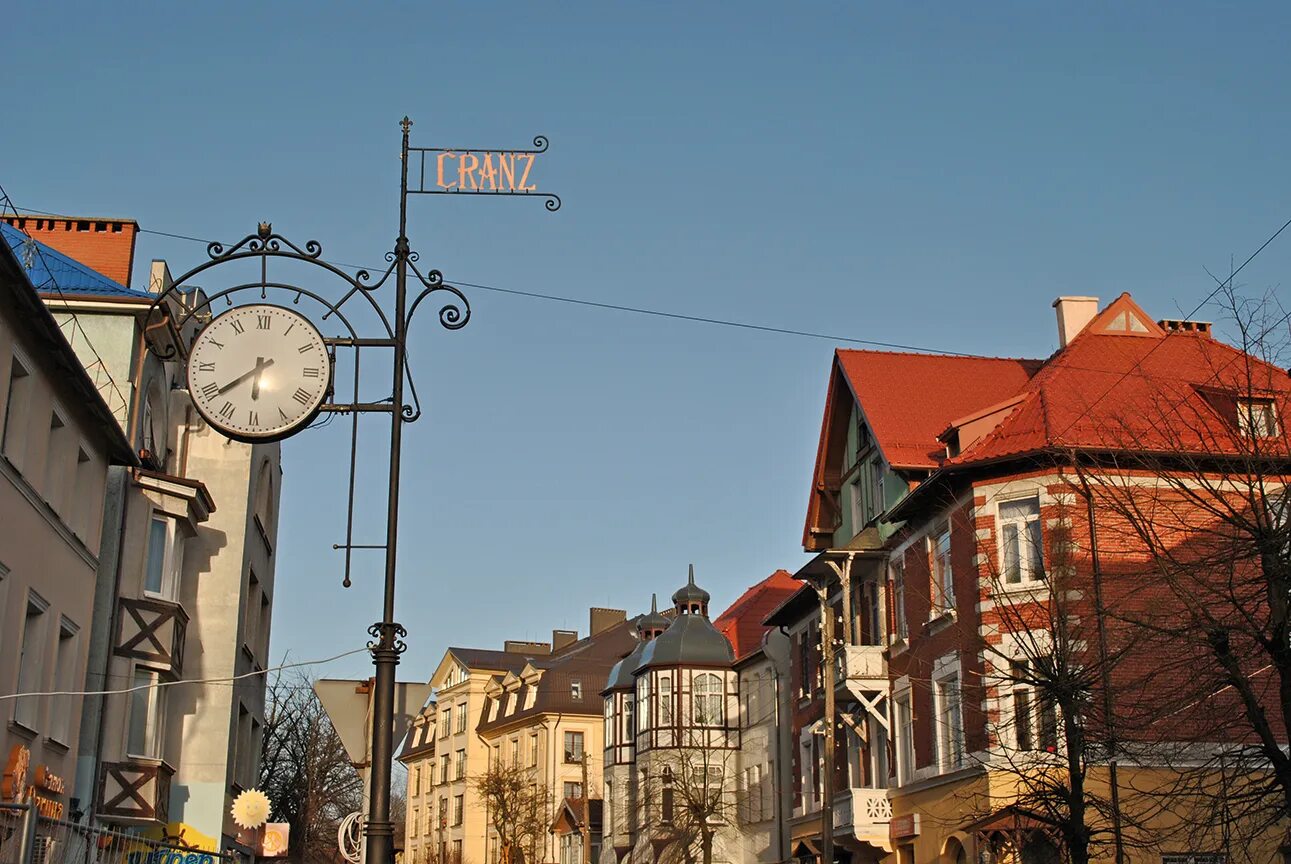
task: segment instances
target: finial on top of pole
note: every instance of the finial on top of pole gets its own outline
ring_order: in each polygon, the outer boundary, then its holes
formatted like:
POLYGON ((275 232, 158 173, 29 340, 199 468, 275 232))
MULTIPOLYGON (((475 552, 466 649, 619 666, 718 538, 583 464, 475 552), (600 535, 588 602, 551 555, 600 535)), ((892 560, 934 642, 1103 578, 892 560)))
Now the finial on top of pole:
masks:
POLYGON ((405 133, 409 132, 413 122, 406 114, 400 122, 401 129, 405 133))
POLYGON ((694 570, 694 566, 692 562, 689 566, 689 579, 688 581, 689 585, 695 585, 694 570))

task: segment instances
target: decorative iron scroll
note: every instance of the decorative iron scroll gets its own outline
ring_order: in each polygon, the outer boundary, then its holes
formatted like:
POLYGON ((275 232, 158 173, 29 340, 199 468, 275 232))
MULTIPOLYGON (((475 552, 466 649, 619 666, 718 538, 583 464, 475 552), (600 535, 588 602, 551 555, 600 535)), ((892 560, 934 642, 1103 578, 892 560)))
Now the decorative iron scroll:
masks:
POLYGON ((435 148, 409 148, 409 153, 418 156, 417 187, 407 189, 411 194, 440 194, 496 196, 528 196, 544 198, 546 210, 553 212, 561 208, 561 198, 553 193, 539 191, 530 176, 538 156, 547 151, 549 143, 545 135, 534 136, 532 149, 435 148), (430 179, 433 185, 427 186, 427 154, 433 154, 430 179))

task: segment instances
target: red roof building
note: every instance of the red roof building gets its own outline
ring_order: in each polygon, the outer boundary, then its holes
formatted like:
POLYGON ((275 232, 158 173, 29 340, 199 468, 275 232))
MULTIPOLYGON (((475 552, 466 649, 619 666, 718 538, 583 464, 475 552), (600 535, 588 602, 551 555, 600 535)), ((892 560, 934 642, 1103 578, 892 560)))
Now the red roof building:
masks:
MULTIPOLYGON (((1069 744, 1042 671, 1058 669, 1054 644, 1074 644, 1071 669, 1107 669, 1093 683, 1078 726, 1093 740, 1133 741, 1141 760, 1171 740, 1215 746, 1256 740, 1249 728, 1217 721, 1244 717, 1238 690, 1276 707, 1275 685, 1253 646, 1279 638, 1261 622, 1242 644, 1238 679, 1229 679, 1202 627, 1173 633, 1188 606, 1209 608, 1225 636, 1269 616, 1248 556, 1217 519, 1214 501, 1228 497, 1253 473, 1276 496, 1291 478, 1291 378, 1285 368, 1216 339, 1208 322, 1153 319, 1126 293, 1100 310, 1096 298, 1066 297, 1056 301, 1059 349, 1043 360, 838 350, 833 361, 803 535, 804 550, 818 554, 794 576, 823 588, 832 622, 835 662, 826 662, 820 601, 809 587, 789 596, 765 621, 784 630, 792 642, 793 760, 792 855, 822 848, 821 824, 832 812, 834 842, 857 859, 876 860, 893 851, 912 861, 989 858, 994 813, 980 808, 987 783, 1004 770, 1028 813, 1026 765, 1043 766, 1069 744), (1165 577, 1196 561, 1191 595, 1165 577), (827 717, 823 693, 834 692, 835 714, 827 717)), ((1267 505, 1251 494, 1254 523, 1267 505)), ((1090 787, 1091 813, 1106 804, 1090 787)), ((1283 717, 1272 728, 1285 746, 1283 717)), ((1098 843, 1113 835, 1101 824, 1098 843)))
POLYGON ((769 614, 803 586, 784 570, 778 570, 749 588, 714 621, 714 626, 731 642, 737 664, 762 648, 765 635, 772 628, 763 623, 769 614))

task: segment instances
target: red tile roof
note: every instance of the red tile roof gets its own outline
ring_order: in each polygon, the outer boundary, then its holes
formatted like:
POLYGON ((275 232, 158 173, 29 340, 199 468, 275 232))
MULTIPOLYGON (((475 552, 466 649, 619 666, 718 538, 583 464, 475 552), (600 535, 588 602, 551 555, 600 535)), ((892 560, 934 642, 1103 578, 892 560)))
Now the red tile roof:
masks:
POLYGON ((836 356, 852 394, 860 404, 884 458, 895 468, 937 468, 946 451, 937 438, 953 420, 1015 396, 1044 363, 1039 360, 956 356, 838 349, 836 356))
POLYGON ((764 635, 771 629, 763 623, 770 613, 803 586, 784 570, 777 570, 765 579, 749 588, 714 621, 714 625, 730 642, 735 651, 736 663, 761 648, 764 635))
POLYGON ((991 432, 948 463, 957 466, 1052 448, 1235 455, 1250 452, 1236 425, 1236 397, 1270 398, 1278 409, 1280 434, 1264 443, 1267 455, 1288 454, 1291 441, 1285 430, 1291 415, 1291 379, 1286 371, 1196 331, 1161 331, 1125 293, 1105 309, 1065 349, 1054 355, 1022 389, 1025 398, 991 432), (1147 333, 1113 333, 1106 328, 1127 311, 1151 325, 1147 333))

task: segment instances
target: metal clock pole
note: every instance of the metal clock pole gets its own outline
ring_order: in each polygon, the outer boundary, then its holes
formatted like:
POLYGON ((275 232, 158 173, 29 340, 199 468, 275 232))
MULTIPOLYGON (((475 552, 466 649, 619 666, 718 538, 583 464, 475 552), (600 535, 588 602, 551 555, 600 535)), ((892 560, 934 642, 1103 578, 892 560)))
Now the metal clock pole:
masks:
POLYGON ((407 215, 409 132, 412 123, 406 116, 401 122, 402 133, 399 232, 394 249, 396 266, 390 457, 383 609, 382 621, 369 628, 369 633, 378 640, 372 651, 375 670, 371 779, 366 864, 393 864, 393 827, 389 815, 391 788, 392 729, 396 667, 405 646, 401 638, 407 635, 406 629, 394 621, 394 611, 400 479, 406 337, 407 268, 410 245, 406 235, 407 215))

